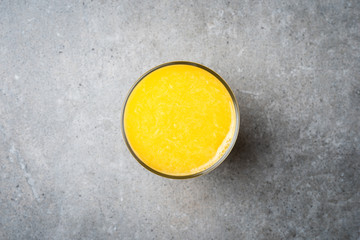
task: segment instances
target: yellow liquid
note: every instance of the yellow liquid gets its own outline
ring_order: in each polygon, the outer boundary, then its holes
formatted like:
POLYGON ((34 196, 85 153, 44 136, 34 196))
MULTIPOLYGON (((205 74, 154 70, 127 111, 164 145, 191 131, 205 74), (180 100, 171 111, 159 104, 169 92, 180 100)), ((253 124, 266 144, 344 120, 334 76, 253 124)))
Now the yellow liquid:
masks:
POLYGON ((168 175, 179 176, 191 175, 202 171, 210 167, 220 159, 228 148, 234 135, 236 119, 234 103, 227 89, 214 75, 199 67, 181 64, 162 67, 145 76, 135 87, 129 97, 125 107, 124 116, 124 126, 126 138, 137 157, 149 167, 157 171, 168 175))

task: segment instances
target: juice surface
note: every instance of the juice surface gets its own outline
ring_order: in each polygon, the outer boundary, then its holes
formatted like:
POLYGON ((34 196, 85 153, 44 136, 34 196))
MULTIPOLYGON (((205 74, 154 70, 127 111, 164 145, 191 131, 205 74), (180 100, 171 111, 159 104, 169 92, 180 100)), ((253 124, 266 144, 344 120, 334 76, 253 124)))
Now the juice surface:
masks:
POLYGON ((177 176, 191 175, 202 171, 210 167, 218 161, 227 150, 234 136, 236 119, 234 103, 227 89, 215 76, 203 69, 195 66, 183 64, 164 66, 152 72, 143 78, 135 87, 129 97, 125 107, 124 116, 124 128, 126 137, 131 147, 139 159, 152 169, 165 174, 177 176))

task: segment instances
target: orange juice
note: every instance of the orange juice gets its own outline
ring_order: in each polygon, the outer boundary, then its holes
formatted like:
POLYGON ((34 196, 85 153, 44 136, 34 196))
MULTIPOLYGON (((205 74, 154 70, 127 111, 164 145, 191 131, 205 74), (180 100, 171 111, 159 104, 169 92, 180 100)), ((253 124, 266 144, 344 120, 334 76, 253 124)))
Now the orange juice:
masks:
POLYGON ((210 168, 219 161, 233 144, 238 130, 237 103, 230 90, 217 74, 200 65, 187 62, 173 62, 156 68, 143 76, 131 91, 126 102, 123 115, 123 125, 125 138, 131 150, 137 159, 148 169, 165 176, 171 177, 194 176, 210 168))

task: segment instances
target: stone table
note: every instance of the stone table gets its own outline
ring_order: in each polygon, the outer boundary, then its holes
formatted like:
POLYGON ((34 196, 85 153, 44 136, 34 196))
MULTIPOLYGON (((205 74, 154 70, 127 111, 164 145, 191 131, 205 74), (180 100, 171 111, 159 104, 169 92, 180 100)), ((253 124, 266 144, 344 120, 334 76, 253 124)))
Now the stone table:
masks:
POLYGON ((0 5, 0 239, 275 239, 359 239, 360 224, 360 2, 336 0, 324 1, 143 1, 131 0, 117 1, 97 0, 19 1, 1 0, 0 5), (241 128, 236 146, 227 160, 211 174, 188 180, 169 180, 150 173, 134 160, 124 144, 120 124, 122 105, 128 90, 142 73, 159 64, 175 60, 186 60, 201 63, 218 72, 232 87, 240 104, 241 128))

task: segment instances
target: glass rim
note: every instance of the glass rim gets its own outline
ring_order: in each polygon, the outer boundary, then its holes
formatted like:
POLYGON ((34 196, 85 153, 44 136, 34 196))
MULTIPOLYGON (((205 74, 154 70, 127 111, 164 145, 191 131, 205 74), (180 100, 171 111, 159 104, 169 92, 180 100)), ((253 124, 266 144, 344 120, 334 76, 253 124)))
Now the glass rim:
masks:
POLYGON ((218 74, 214 71, 207 67, 198 63, 187 61, 174 61, 161 64, 152 68, 143 74, 132 86, 128 92, 125 99, 122 109, 121 123, 121 127, 123 138, 128 149, 134 158, 146 169, 153 173, 166 178, 177 179, 187 179, 197 177, 208 173, 212 171, 218 167, 228 156, 232 150, 235 145, 238 136, 240 125, 240 112, 238 102, 230 87, 224 79, 218 74), (150 167, 146 164, 137 156, 135 152, 132 148, 127 138, 125 131, 124 121, 125 109, 129 98, 136 86, 148 75, 156 70, 171 65, 189 65, 193 66, 198 67, 208 72, 217 78, 224 86, 227 90, 233 102, 236 117, 235 130, 230 144, 225 152, 214 164, 207 168, 199 172, 187 175, 174 175, 163 173, 154 169, 150 167))

